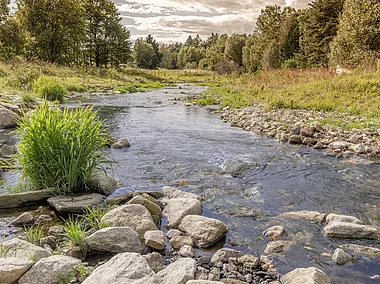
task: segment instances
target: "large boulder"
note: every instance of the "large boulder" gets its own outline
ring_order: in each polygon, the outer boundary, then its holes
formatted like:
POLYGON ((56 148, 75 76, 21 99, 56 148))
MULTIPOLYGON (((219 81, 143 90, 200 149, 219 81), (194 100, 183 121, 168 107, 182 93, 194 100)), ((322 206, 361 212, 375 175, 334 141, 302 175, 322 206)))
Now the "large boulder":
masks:
POLYGON ((195 275, 196 269, 196 261, 191 258, 181 258, 167 266, 166 268, 157 273, 161 280, 160 284, 185 284, 188 280, 193 280, 195 275))
POLYGON ((102 265, 96 268, 88 278, 84 280, 83 284, 93 284, 97 283, 108 284, 160 284, 160 279, 155 274, 148 264, 145 258, 139 254, 135 253, 120 253, 113 257, 109 261, 102 265))
POLYGON ((321 270, 314 267, 309 267, 311 268, 298 268, 286 274, 282 277, 282 280, 284 284, 330 284, 331 282, 327 275, 322 271, 321 270))
POLYGON ((216 252, 214 254, 211 259, 211 260, 212 263, 216 263, 220 261, 224 263, 229 261, 227 260, 232 257, 233 258, 238 258, 243 256, 244 254, 244 253, 233 249, 227 248, 223 248, 221 249, 220 249, 216 252))
POLYGON ((41 283, 48 284, 59 284, 66 280, 68 284, 75 276, 75 266, 81 263, 80 260, 72 257, 61 255, 55 255, 40 260, 27 272, 19 279, 19 284, 41 283))
POLYGON ((161 206, 159 206, 153 202, 141 196, 136 196, 132 198, 127 204, 140 204, 144 206, 151 214, 154 222, 157 224, 160 222, 162 215, 162 211, 160 207, 161 206))
POLYGON ((33 261, 25 259, 20 258, 16 258, 10 257, 12 258, 0 258, 0 283, 5 284, 11 284, 17 281, 34 263, 33 261))
POLYGON ((45 189, 47 190, 30 191, 12 194, 0 194, 0 209, 13 208, 24 206, 26 205, 38 203, 44 201, 50 197, 54 196, 53 195, 52 191, 45 189))
POLYGON ((174 198, 168 200, 164 210, 164 214, 168 220, 168 224, 165 226, 170 229, 173 228, 178 228, 179 225, 184 217, 188 215, 200 215, 202 212, 202 206, 199 200, 193 198, 189 199, 181 198, 174 198))
POLYGON ((164 187, 163 188, 164 196, 170 199, 175 198, 181 198, 192 199, 192 198, 201 200, 201 197, 195 194, 183 191, 172 187, 166 186, 164 187))
POLYGON ((300 210, 300 211, 282 213, 279 217, 284 217, 289 218, 300 219, 304 220, 320 222, 324 221, 327 215, 319 212, 313 211, 300 210))
POLYGON ((228 228, 225 224, 218 220, 197 215, 186 215, 183 219, 179 226, 179 229, 196 240, 199 247, 205 247, 209 246, 213 244, 224 236, 227 232, 228 228))
POLYGON ((344 244, 340 246, 340 247, 346 250, 350 250, 354 252, 354 253, 367 255, 371 257, 373 257, 380 258, 380 248, 370 247, 354 244, 344 244))
POLYGON ((132 252, 142 253, 146 250, 146 246, 142 242, 139 236, 135 231, 128 227, 108 227, 97 231, 84 239, 90 251, 101 252, 115 253, 132 252))
POLYGON ((64 195, 52 197, 48 199, 48 203, 60 213, 81 213, 85 212, 87 208, 104 207, 106 197, 99 194, 94 193, 78 196, 66 196, 64 195))
POLYGON ((35 261, 39 261, 41 259, 49 257, 51 254, 49 251, 40 247, 23 240, 16 238, 9 240, 1 243, 1 246, 2 250, 6 252, 6 257, 14 257, 18 258, 31 260, 35 261))
POLYGON ((0 128, 4 129, 7 128, 15 128, 17 125, 17 121, 19 117, 17 114, 10 110, 2 106, 0 106, 0 128))
POLYGON ((158 229, 154 222, 150 213, 143 205, 137 204, 130 204, 121 206, 114 209, 105 214, 101 220, 104 223, 114 227, 129 227, 138 233, 141 238, 143 238, 146 231, 158 229))
POLYGON ((107 195, 107 196, 111 194, 116 190, 118 185, 118 181, 115 177, 110 174, 109 174, 104 170, 95 170, 92 175, 88 183, 88 187, 92 190, 101 194, 107 195))

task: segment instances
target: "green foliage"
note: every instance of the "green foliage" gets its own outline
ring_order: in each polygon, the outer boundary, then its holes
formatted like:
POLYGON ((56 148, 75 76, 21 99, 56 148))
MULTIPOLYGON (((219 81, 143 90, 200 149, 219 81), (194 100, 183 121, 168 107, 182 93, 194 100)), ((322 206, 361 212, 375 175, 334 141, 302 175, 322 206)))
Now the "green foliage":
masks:
POLYGON ((233 34, 226 40, 225 54, 228 59, 233 61, 233 62, 239 66, 243 65, 242 64, 243 47, 244 47, 246 39, 246 36, 244 35, 233 34))
POLYGON ((53 78, 42 75, 37 79, 33 82, 33 90, 36 95, 37 96, 46 100, 52 101, 56 101, 62 102, 64 98, 67 94, 67 90, 59 83, 54 79, 53 78))
POLYGON ((86 210, 85 214, 83 215, 83 219, 89 226, 90 227, 96 230, 97 230, 108 227, 109 225, 101 222, 102 217, 108 212, 109 212, 111 208, 109 207, 105 207, 107 208, 103 209, 99 207, 91 208, 87 207, 86 210))
POLYGON ((44 237, 44 231, 43 224, 42 226, 39 222, 37 225, 34 225, 28 228, 24 228, 23 232, 25 235, 25 240, 33 244, 38 244, 40 240, 44 237))
POLYGON ((85 224, 84 224, 82 219, 74 216, 70 215, 68 219, 64 220, 64 223, 63 228, 64 232, 63 235, 67 238, 68 238, 69 242, 74 245, 83 246, 85 245, 86 232, 88 228, 89 227, 85 224))
POLYGON ((36 100, 36 98, 30 93, 23 93, 21 96, 21 101, 25 103, 35 102, 36 100))
POLYGON ((50 108, 46 103, 42 103, 35 111, 31 113, 29 117, 25 116, 20 120, 17 132, 20 138, 18 146, 19 153, 16 157, 18 162, 22 167, 22 173, 25 179, 31 183, 33 187, 38 189, 43 188, 54 188, 58 194, 65 194, 84 189, 94 169, 100 166, 101 163, 105 161, 104 154, 101 150, 101 146, 106 142, 103 133, 103 125, 92 108, 82 108, 71 110, 66 108, 62 111, 57 108, 50 108))
POLYGON ((154 69, 155 65, 156 55, 152 45, 140 39, 138 40, 137 40, 134 46, 135 61, 137 65, 139 68, 154 69))

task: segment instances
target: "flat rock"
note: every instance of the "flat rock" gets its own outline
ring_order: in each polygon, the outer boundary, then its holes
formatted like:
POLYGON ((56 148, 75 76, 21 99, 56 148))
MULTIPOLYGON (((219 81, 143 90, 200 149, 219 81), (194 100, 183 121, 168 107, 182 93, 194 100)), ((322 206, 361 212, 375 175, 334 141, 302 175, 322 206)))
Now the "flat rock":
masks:
POLYGON ((88 183, 88 186, 91 190, 107 196, 113 193, 117 188, 118 184, 118 180, 112 175, 103 170, 95 170, 92 175, 88 183))
POLYGON ((140 204, 144 206, 151 214, 154 222, 157 224, 160 222, 162 215, 162 211, 160 207, 161 206, 159 206, 153 202, 152 202, 141 196, 136 196, 131 199, 131 200, 126 203, 129 204, 140 204))
POLYGON ((340 247, 344 249, 353 251, 354 253, 363 254, 373 257, 380 258, 380 249, 378 248, 365 246, 353 244, 344 244, 340 246, 340 247))
POLYGON ((50 284, 58 284, 62 283, 62 280, 65 279, 70 282, 74 276, 70 276, 70 272, 71 272, 76 268, 74 267, 82 262, 78 259, 67 256, 61 255, 55 255, 40 260, 27 272, 21 277, 18 283, 21 284, 39 283, 50 284))
POLYGON ((188 280, 190 281, 186 282, 186 284, 223 284, 223 282, 218 281, 202 280, 188 280))
POLYGON ((262 234, 265 237, 270 238, 274 240, 276 240, 280 238, 283 235, 285 231, 283 227, 281 226, 274 226, 265 230, 262 234))
POLYGON ((199 247, 205 247, 209 246, 213 244, 227 234, 228 228, 225 224, 218 220, 198 215, 186 215, 183 219, 179 226, 179 229, 196 240, 199 247))
POLYGON ((188 280, 193 280, 195 275, 196 269, 196 261, 191 258, 181 258, 167 266, 166 268, 157 273, 161 280, 160 284, 185 284, 188 280))
POLYGON ((165 238, 164 233, 160 230, 153 230, 151 231, 146 231, 144 235, 145 243, 147 246, 158 250, 163 250, 165 245, 165 238))
POLYGON ((102 195, 95 193, 91 193, 93 194, 89 194, 78 196, 66 196, 62 195, 49 198, 48 203, 60 213, 81 213, 85 212, 87 208, 104 207, 106 197, 102 195))
POLYGON ((14 220, 12 221, 11 225, 18 227, 21 227, 25 225, 29 225, 33 224, 35 220, 33 216, 30 212, 25 212, 22 214, 14 220))
POLYGON ((1 247, 6 251, 6 257, 13 257, 30 260, 37 261, 41 259, 49 257, 51 254, 49 251, 40 247, 23 240, 16 238, 9 240, 1 243, 1 247))
POLYGON ((168 224, 165 226, 170 229, 173 228, 178 228, 179 225, 184 217, 188 215, 200 215, 202 212, 202 206, 200 201, 194 198, 172 198, 167 201, 164 211, 164 215, 168 218, 168 224))
POLYGON ((195 194, 183 191, 172 187, 166 186, 162 188, 164 189, 163 190, 164 196, 170 199, 175 198, 196 199, 201 200, 201 197, 195 194))
POLYGON ((347 253, 342 249, 341 248, 337 248, 334 252, 333 256, 332 254, 332 259, 336 264, 341 265, 345 264, 350 261, 353 260, 353 257, 347 253))
POLYGON ((160 253, 156 252, 152 252, 144 256, 152 270, 156 273, 164 269, 164 264, 163 266, 164 261, 162 256, 160 253))
POLYGON ((11 258, 0 258, 0 283, 5 284, 10 284, 16 282, 25 272, 29 270, 29 268, 35 263, 32 261, 27 259, 17 258, 9 257, 11 258))
POLYGON ((283 217, 290 218, 305 220, 320 222, 323 222, 325 219, 327 215, 319 212, 313 211, 300 210, 302 211, 289 212, 283 213, 279 215, 279 217, 283 217))
POLYGON ((97 283, 108 284, 160 284, 160 278, 156 276, 156 275, 149 265, 147 261, 144 257, 137 253, 120 253, 113 257, 108 261, 104 264, 97 267, 92 273, 89 277, 84 280, 83 284, 93 284, 97 283))
POLYGON ((10 110, 2 106, 0 106, 0 128, 4 129, 9 128, 15 128, 17 125, 17 120, 19 117, 17 114, 10 110))
POLYGON ((290 241, 282 240, 278 240, 280 241, 273 241, 269 243, 264 251, 265 254, 270 254, 279 253, 283 251, 288 249, 290 246, 294 244, 294 242, 290 241))
POLYGON ((178 250, 183 246, 185 245, 192 246, 194 245, 193 242, 192 238, 189 236, 173 236, 175 237, 171 238, 169 242, 173 249, 178 250))
POLYGON ((176 229, 171 229, 166 233, 166 237, 169 239, 170 239, 176 236, 182 236, 182 232, 176 229))
POLYGON ((238 258, 243 256, 244 254, 243 252, 228 248, 224 248, 220 249, 216 252, 215 252, 210 261, 213 263, 216 263, 220 261, 224 263, 228 262, 228 259, 232 257, 233 258, 238 258))
POLYGON ((344 222, 357 224, 364 225, 364 222, 357 218, 352 216, 345 215, 341 215, 330 213, 332 214, 328 214, 326 218, 326 224, 331 224, 329 223, 337 222, 341 223, 344 222))
POLYGON ((37 203, 42 202, 49 198, 53 196, 53 192, 49 190, 45 189, 47 190, 30 191, 12 194, 0 194, 0 209, 14 208, 37 203))
POLYGON ((158 229, 154 222, 150 213, 143 205, 137 204, 132 204, 128 205, 123 205, 116 208, 112 210, 105 214, 100 221, 114 227, 130 227, 139 234, 140 238, 143 238, 146 231, 158 229))
POLYGON ((151 196, 156 199, 158 199, 164 197, 164 193, 162 191, 158 190, 137 190, 133 192, 133 196, 135 196, 143 194, 147 194, 151 196))
POLYGON ((327 275, 321 270, 314 267, 309 267, 311 268, 298 268, 286 274, 282 277, 282 280, 284 284, 330 284, 331 282, 327 275))
POLYGON ((146 249, 146 246, 142 242, 137 232, 132 229, 128 227, 108 227, 97 231, 84 239, 88 247, 91 251, 100 252, 116 253, 131 252, 143 253, 146 249))
POLYGON ((111 148, 115 149, 119 149, 131 147, 130 143, 129 142, 126 138, 122 138, 124 139, 121 139, 117 141, 111 145, 111 148))
POLYGON ((106 199, 107 206, 108 205, 110 206, 115 205, 121 205, 126 203, 132 199, 133 198, 133 194, 132 192, 128 192, 123 194, 110 197, 106 199))

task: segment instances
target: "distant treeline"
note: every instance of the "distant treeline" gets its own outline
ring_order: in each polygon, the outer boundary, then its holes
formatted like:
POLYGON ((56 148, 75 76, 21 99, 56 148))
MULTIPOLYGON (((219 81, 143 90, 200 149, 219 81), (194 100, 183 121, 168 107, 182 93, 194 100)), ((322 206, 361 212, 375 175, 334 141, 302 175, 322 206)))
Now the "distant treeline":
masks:
POLYGON ((185 43, 164 44, 160 45, 152 36, 138 39, 132 50, 129 31, 124 28, 114 3, 110 0, 19 0, 17 12, 13 14, 8 11, 9 0, 0 0, 0 58, 7 60, 20 55, 30 59, 37 59, 59 64, 86 65, 101 67, 116 66, 120 64, 133 62, 139 67, 153 69, 158 67, 172 69, 195 69, 214 70, 224 74, 236 71, 256 71, 283 67, 288 68, 322 67, 341 65, 348 67, 374 66, 380 57, 380 0, 314 0, 307 9, 297 10, 290 7, 268 6, 262 10, 252 34, 234 34, 230 35, 214 33, 203 41, 199 36, 193 37, 189 36, 185 43))

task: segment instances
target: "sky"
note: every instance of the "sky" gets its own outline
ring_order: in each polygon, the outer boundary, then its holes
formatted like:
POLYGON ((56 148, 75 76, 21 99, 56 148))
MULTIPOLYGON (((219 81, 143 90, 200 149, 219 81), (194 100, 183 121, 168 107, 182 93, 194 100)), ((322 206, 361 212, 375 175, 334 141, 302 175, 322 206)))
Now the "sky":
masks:
POLYGON ((130 1, 124 0, 113 0, 118 8, 122 18, 122 22, 131 32, 131 39, 135 40, 140 37, 146 37, 149 33, 158 41, 162 43, 180 42, 184 42, 189 35, 194 36, 199 34, 202 39, 206 39, 212 32, 221 34, 244 33, 249 34, 253 32, 256 20, 265 6, 269 5, 292 6, 296 8, 306 8, 308 4, 312 0, 275 0, 271 1, 263 0, 134 0, 130 1))

